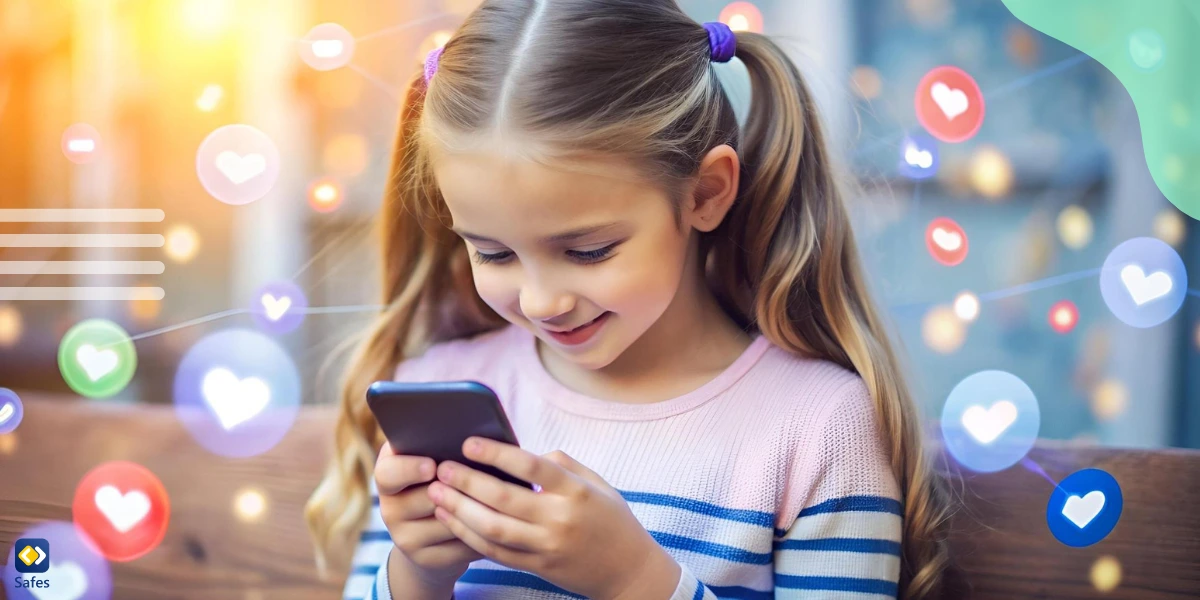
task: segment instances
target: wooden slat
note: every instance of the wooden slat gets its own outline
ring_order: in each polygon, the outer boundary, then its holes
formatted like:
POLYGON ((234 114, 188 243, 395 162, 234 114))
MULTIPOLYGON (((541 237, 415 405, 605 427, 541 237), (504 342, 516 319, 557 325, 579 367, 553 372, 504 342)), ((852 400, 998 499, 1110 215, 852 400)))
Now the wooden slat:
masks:
MULTIPOLYGON (((6 552, 19 533, 43 519, 69 520, 74 486, 87 471, 106 460, 130 460, 146 466, 163 481, 172 501, 171 527, 159 549, 131 563, 114 563, 114 598, 192 598, 244 600, 283 598, 338 598, 345 571, 339 570, 326 583, 318 580, 301 511, 322 470, 329 450, 333 413, 330 407, 304 407, 293 430, 278 446, 262 456, 231 460, 210 454, 193 440, 168 406, 114 406, 71 398, 26 398, 26 414, 12 455, 0 455, 0 548, 6 552), (256 524, 236 520, 232 504, 236 493, 249 486, 260 490, 268 497, 268 513, 256 524)), ((949 578, 955 586, 947 597, 983 600, 1021 598, 1105 598, 1154 599, 1200 597, 1200 512, 1191 508, 1200 496, 1200 453, 1189 451, 1153 451, 1077 448, 1043 442, 1029 455, 1056 481, 1081 468, 1098 467, 1116 476, 1125 498, 1121 521, 1107 539, 1089 548, 1069 548, 1058 543, 1048 531, 1044 516, 1053 483, 1020 466, 991 475, 955 474, 960 503, 951 540, 957 565, 949 578), (1120 560, 1124 577, 1118 590, 1103 595, 1092 587, 1088 573, 1095 559, 1108 554, 1120 560)))

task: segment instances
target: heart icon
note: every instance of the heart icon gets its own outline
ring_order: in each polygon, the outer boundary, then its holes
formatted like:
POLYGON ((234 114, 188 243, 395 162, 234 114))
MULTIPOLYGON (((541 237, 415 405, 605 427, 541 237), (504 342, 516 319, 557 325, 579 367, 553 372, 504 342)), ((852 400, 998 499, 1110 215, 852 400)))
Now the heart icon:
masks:
POLYGON ((931 97, 945 115, 947 119, 951 121, 968 110, 969 102, 966 93, 959 89, 954 89, 939 81, 933 84, 930 89, 931 97))
POLYGON ((1085 528, 1103 509, 1106 499, 1104 493, 1098 490, 1093 490, 1082 497, 1075 495, 1068 496, 1061 514, 1081 529, 1085 528))
POLYGON ((932 155, 929 151, 920 149, 913 145, 907 145, 904 156, 907 163, 912 166, 927 169, 931 167, 933 163, 933 159, 932 155))
POLYGON ((1139 306, 1167 295, 1173 287, 1173 280, 1166 271, 1157 271, 1148 276, 1140 266, 1131 264, 1122 268, 1120 272, 1121 281, 1129 292, 1134 302, 1139 306))
POLYGON ((312 52, 316 57, 325 59, 337 57, 342 54, 344 47, 342 40, 332 39, 312 41, 312 52))
POLYGON ((96 506, 118 532, 125 533, 132 529, 148 515, 151 508, 150 500, 143 491, 135 490, 130 491, 122 495, 117 488, 111 485, 106 485, 99 488, 95 493, 94 500, 96 506))
POLYGON ((263 411, 270 402, 270 390, 266 383, 258 378, 251 377, 240 380, 228 369, 218 367, 211 370, 205 375, 202 384, 202 393, 206 402, 216 415, 223 428, 227 431, 253 418, 263 411))
POLYGON ((264 156, 256 153, 247 155, 243 157, 232 151, 227 150, 218 154, 215 160, 215 167, 233 183, 239 185, 265 172, 267 165, 264 156))
POLYGON ((959 233, 948 231, 939 227, 934 229, 932 233, 932 237, 935 244, 947 251, 954 251, 959 249, 962 245, 962 237, 959 233))
POLYGON ((1016 421, 1018 414, 1017 408, 1011 401, 1002 400, 993 404, 988 410, 979 405, 972 406, 962 413, 961 424, 971 436, 981 444, 987 445, 994 441, 1016 421))
POLYGON ((76 360, 83 369, 90 380, 94 383, 115 370, 119 362, 119 358, 116 352, 111 349, 100 351, 90 344, 83 344, 76 350, 76 360))
POLYGON ((292 304, 291 298, 286 296, 278 298, 269 293, 262 296, 261 301, 266 312, 266 316, 272 321, 277 321, 283 317, 292 304))
POLYGON ((6 402, 0 409, 0 425, 4 424, 12 418, 15 413, 15 406, 10 402, 6 402))
MULTIPOLYGON (((39 600, 77 600, 83 597, 88 588, 88 580, 86 572, 76 563, 72 561, 66 561, 58 562, 52 561, 46 573, 46 579, 54 582, 54 587, 29 587, 28 591, 39 600)), ((32 576, 26 575, 27 582, 32 576)))

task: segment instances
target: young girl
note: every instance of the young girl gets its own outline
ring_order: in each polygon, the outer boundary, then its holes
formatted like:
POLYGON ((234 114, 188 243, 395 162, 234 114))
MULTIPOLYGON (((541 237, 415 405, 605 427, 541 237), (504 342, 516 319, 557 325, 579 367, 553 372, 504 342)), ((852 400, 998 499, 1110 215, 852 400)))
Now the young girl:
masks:
POLYGON ((849 223, 810 95, 794 63, 767 37, 694 22, 671 0, 486 0, 430 60, 407 94, 382 213, 385 309, 354 359, 341 400, 334 462, 306 511, 321 558, 363 529, 344 597, 416 600, 526 599, 934 598, 947 560, 942 531, 947 509, 923 454, 919 423, 880 318, 869 299, 849 223), (478 380, 496 391, 522 445, 472 439, 463 445, 466 456, 541 486, 527 490, 459 464, 396 454, 385 442, 363 398, 371 381, 394 378, 405 381, 478 380), (711 65, 737 56, 747 67, 753 91, 748 124, 742 129, 711 65))

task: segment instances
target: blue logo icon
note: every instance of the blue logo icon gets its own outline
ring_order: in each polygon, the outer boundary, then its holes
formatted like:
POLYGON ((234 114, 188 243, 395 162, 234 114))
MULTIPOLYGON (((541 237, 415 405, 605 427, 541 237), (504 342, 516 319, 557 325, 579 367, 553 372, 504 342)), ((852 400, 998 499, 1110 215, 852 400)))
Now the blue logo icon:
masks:
POLYGON ((39 538, 23 538, 17 540, 14 546, 15 558, 15 568, 18 573, 46 573, 50 566, 49 552, 50 548, 48 540, 39 538))
POLYGON ((1075 472, 1063 480, 1052 493, 1047 506, 1046 518, 1050 531, 1063 544, 1073 547, 1085 547, 1099 542, 1111 532, 1119 520, 1123 506, 1122 492, 1115 478, 1103 470, 1090 468, 1075 472))

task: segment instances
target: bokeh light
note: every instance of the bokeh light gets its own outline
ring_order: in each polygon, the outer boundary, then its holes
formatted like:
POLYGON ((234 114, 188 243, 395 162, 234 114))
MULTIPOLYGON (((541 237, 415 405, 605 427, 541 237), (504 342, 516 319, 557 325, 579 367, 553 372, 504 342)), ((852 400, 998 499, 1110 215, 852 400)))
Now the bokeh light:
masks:
POLYGON ((16 344, 21 338, 23 331, 23 323, 21 313, 14 305, 0 305, 0 347, 10 347, 16 344))
POLYGON ((994 146, 983 145, 972 156, 970 167, 970 177, 973 188, 979 193, 986 197, 994 199, 1006 196, 1011 190, 1014 179, 1014 172, 1009 157, 994 146))
POLYGON ((1059 213, 1057 220, 1057 231, 1061 241, 1067 247, 1073 250, 1079 250, 1085 247, 1092 241, 1094 230, 1093 220, 1087 210, 1077 205, 1069 205, 1059 213))
POLYGON ((364 172, 367 167, 370 155, 367 140, 361 135, 352 133, 336 135, 325 145, 322 156, 324 167, 335 176, 350 178, 357 176, 364 172))
POLYGON ((1153 225, 1154 236, 1172 246, 1179 247, 1183 242, 1186 235, 1187 226, 1185 221, 1177 210, 1168 208, 1163 210, 1156 215, 1153 225))
MULTIPOLYGON (((128 312, 131 318, 140 324, 144 325, 152 323, 159 317, 162 311, 162 303, 160 300, 142 299, 132 299, 128 301, 128 312)), ((151 284, 145 283, 143 285, 149 286, 151 284)))
POLYGON ((731 30, 738 32, 745 31, 759 33, 763 33, 763 15, 757 6, 750 2, 739 1, 728 4, 721 12, 718 20, 729 26, 731 30))
POLYGON ((859 65, 851 72, 851 86, 854 92, 860 97, 867 100, 871 100, 877 98, 880 94, 882 90, 882 80, 879 71, 873 67, 868 65, 859 65))
POLYGON ((185 0, 182 5, 182 16, 184 23, 191 32, 207 36, 219 33, 226 28, 230 21, 232 10, 232 0, 185 0))
POLYGON ((344 193, 342 187, 337 181, 330 178, 323 178, 315 181, 310 184, 307 195, 310 206, 316 211, 325 213, 334 211, 342 204, 344 193))
POLYGON ((953 13, 953 7, 950 0, 905 0, 905 6, 911 19, 914 23, 927 28, 936 28, 948 24, 953 13))
POLYGON ((1061 334, 1068 333, 1074 329, 1078 322, 1079 315, 1078 310, 1075 304, 1069 300, 1062 300, 1051 306, 1048 315, 1048 320, 1052 329, 1061 334))
POLYGON ((208 84, 202 91, 196 101, 196 106, 200 111, 208 113, 214 111, 219 105, 224 96, 224 89, 219 84, 208 84))
POLYGON ((417 53, 417 58, 419 63, 423 64, 428 54, 435 49, 444 46, 451 38, 454 32, 447 30, 436 30, 425 37, 418 46, 417 53))
POLYGON ((1092 392, 1091 399, 1091 406, 1093 414, 1101 421, 1110 421, 1124 413, 1128 405, 1129 397, 1129 390, 1120 380, 1109 378, 1100 382, 1092 392))
POLYGON ((239 492, 235 495, 234 506, 234 512, 238 519, 247 523, 251 523, 259 521, 265 513, 267 508, 267 503, 266 498, 263 493, 256 489, 246 489, 239 492))
POLYGON ((1116 589, 1120 584, 1122 577, 1122 571, 1121 564, 1117 558, 1109 555, 1099 556, 1093 564, 1089 574, 1092 585, 1099 591, 1103 593, 1108 593, 1116 589))
POLYGON ((1006 34, 1006 49, 1010 56, 1018 63, 1027 67, 1035 65, 1038 61, 1040 50, 1037 38, 1027 25, 1013 23, 1006 34))
POLYGON ((16 431, 3 434, 0 434, 0 456, 10 456, 15 454, 18 444, 18 439, 16 431))
POLYGON ((924 317, 922 323, 922 336, 927 346, 938 353, 949 354, 958 350, 965 343, 966 333, 966 326, 951 307, 942 305, 932 308, 924 317))
POLYGON ((198 233, 188 225, 181 224, 172 226, 165 234, 164 250, 168 258, 177 263, 184 264, 191 261, 197 254, 200 244, 198 233))
POLYGON ((980 302, 977 296, 970 292, 962 292, 956 298, 953 305, 955 314, 964 322, 972 322, 976 320, 980 311, 980 302))

